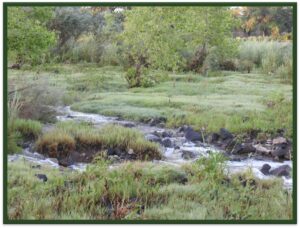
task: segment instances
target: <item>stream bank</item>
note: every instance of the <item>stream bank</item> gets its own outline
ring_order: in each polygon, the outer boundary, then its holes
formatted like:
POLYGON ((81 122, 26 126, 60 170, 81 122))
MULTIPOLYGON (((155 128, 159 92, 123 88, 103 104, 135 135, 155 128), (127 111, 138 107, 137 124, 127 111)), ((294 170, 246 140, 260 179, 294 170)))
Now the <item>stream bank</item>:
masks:
MULTIPOLYGON (((71 120, 80 122, 81 121, 90 122, 95 128, 100 128, 108 124, 115 124, 130 128, 136 129, 142 133, 148 141, 159 143, 163 157, 161 160, 153 160, 154 163, 163 163, 175 166, 179 166, 186 163, 191 163, 202 157, 207 157, 212 153, 221 153, 228 157, 226 164, 229 172, 232 173, 244 171, 250 168, 256 177, 262 179, 274 178, 274 176, 278 176, 283 179, 284 188, 292 188, 292 178, 290 177, 292 165, 292 160, 287 160, 285 156, 273 156, 275 151, 283 145, 291 146, 282 136, 272 140, 271 146, 275 149, 272 151, 265 146, 257 143, 256 147, 249 143, 236 143, 231 149, 232 153, 229 153, 224 146, 232 144, 234 137, 230 132, 225 129, 220 129, 220 132, 211 134, 205 137, 188 126, 184 126, 179 129, 168 129, 160 127, 155 124, 146 124, 122 120, 116 117, 111 117, 95 114, 91 114, 73 111, 68 107, 61 107, 57 108, 58 114, 57 121, 66 121, 71 120), (267 164, 270 168, 265 170, 267 164), (205 143, 210 142, 211 144, 205 143)), ((25 148, 22 155, 13 155, 9 156, 9 161, 12 162, 20 158, 24 158, 30 161, 42 164, 47 164, 59 168, 59 162, 54 158, 49 158, 36 152, 29 148, 25 148)), ((76 162, 76 161, 67 167, 74 170, 84 171, 88 163, 76 162)), ((109 157, 113 164, 111 167, 116 167, 123 161, 114 151, 109 157)), ((50 131, 54 127, 50 125, 44 128, 44 131, 50 131)))

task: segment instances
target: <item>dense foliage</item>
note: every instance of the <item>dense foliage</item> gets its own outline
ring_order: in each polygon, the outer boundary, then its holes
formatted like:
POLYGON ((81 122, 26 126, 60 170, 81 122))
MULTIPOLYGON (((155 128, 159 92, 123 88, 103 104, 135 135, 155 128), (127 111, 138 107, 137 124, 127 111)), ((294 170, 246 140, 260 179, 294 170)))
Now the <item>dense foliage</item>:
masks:
POLYGON ((27 61, 34 64, 37 63, 42 63, 41 58, 46 56, 48 48, 55 44, 56 37, 54 32, 49 31, 47 28, 47 23, 52 17, 52 8, 46 7, 8 7, 8 47, 9 55, 13 55, 16 62, 21 63, 27 61))
MULTIPOLYGON (((291 60, 291 53, 280 58, 285 60, 278 63, 274 63, 277 69, 266 70, 262 63, 254 62, 248 59, 240 60, 239 56, 244 55, 244 40, 238 41, 237 37, 258 36, 258 40, 262 36, 275 40, 285 41, 291 39, 292 25, 292 7, 175 7, 14 7, 9 7, 8 16, 8 36, 9 60, 13 63, 25 63, 33 65, 44 63, 59 62, 69 63, 92 62, 101 65, 119 65, 124 67, 127 72, 125 77, 130 87, 147 87, 152 86, 158 82, 149 76, 148 68, 172 71, 194 71, 207 76, 211 71, 226 70, 238 70, 251 72, 254 67, 262 68, 262 72, 277 72, 276 75, 290 75, 291 60)), ((264 55, 264 65, 273 60, 264 55)), ((287 79, 291 76, 283 76, 287 79)))

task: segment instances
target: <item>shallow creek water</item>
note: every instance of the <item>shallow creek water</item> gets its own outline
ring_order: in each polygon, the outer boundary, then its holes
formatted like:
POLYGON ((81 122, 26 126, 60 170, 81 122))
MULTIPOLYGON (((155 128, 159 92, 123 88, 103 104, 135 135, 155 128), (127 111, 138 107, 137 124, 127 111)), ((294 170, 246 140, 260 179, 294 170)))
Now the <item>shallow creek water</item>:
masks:
MULTIPOLYGON (((109 117, 97 114, 91 114, 73 111, 68 107, 60 107, 56 110, 60 113, 57 117, 57 121, 65 121, 69 120, 80 121, 87 121, 92 123, 95 127, 100 128, 107 124, 112 124, 131 125, 133 128, 138 130, 145 135, 151 134, 154 132, 161 132, 166 130, 174 133, 175 136, 169 138, 181 149, 168 148, 162 146, 163 159, 158 161, 153 161, 154 163, 161 164, 165 164, 177 166, 187 163, 193 162, 200 157, 209 155, 209 153, 221 153, 217 149, 205 144, 197 144, 187 141, 183 136, 176 136, 174 129, 167 129, 155 127, 144 124, 128 121, 120 120, 116 117, 109 117), (186 151, 190 151, 196 154, 195 158, 186 160, 182 156, 182 150, 186 151)), ((277 178, 273 176, 267 176, 261 173, 260 169, 266 162, 270 165, 272 170, 282 165, 288 165, 292 168, 292 161, 276 162, 269 160, 257 160, 252 158, 249 158, 238 161, 227 161, 227 168, 229 173, 233 173, 248 170, 246 169, 251 169, 254 175, 261 179, 277 178)), ((15 155, 9 155, 8 160, 11 162, 18 159, 23 158, 29 161, 41 164, 46 164, 58 168, 59 166, 56 159, 46 158, 42 155, 31 151, 28 148, 23 150, 23 154, 15 155)), ((87 164, 83 163, 77 163, 67 168, 75 170, 82 171, 86 169, 87 164)), ((292 188, 292 178, 281 177, 283 178, 284 187, 290 189, 292 188)), ((115 168, 119 165, 113 165, 109 168, 115 168)))

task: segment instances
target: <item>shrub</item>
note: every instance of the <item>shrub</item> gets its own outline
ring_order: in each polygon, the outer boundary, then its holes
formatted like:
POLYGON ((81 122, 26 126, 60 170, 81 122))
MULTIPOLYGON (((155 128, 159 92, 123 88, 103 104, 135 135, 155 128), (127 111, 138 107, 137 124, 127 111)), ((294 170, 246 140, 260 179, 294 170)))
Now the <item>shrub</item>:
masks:
POLYGON ((231 71, 235 71, 237 69, 236 64, 233 60, 224 60, 226 61, 221 61, 219 65, 221 71, 222 70, 231 71))
POLYGON ((164 71, 159 71, 155 72, 151 75, 153 79, 156 83, 164 82, 170 80, 170 77, 168 73, 164 71))
POLYGON ((59 86, 55 85, 50 86, 50 82, 49 78, 43 77, 37 77, 36 80, 29 82, 26 77, 22 77, 17 83, 26 89, 19 92, 20 98, 21 103, 22 101, 22 106, 19 110, 19 117, 25 119, 30 119, 37 120, 43 122, 56 122, 56 116, 55 118, 56 111, 50 106, 57 106, 61 104, 62 98, 64 91, 59 86))
POLYGON ((209 70, 216 71, 220 69, 220 56, 219 58, 220 53, 219 53, 217 48, 216 47, 212 47, 214 48, 211 48, 207 56, 206 57, 202 68, 203 68, 207 67, 209 70))
POLYGON ((141 86, 140 85, 140 76, 136 69, 132 67, 130 67, 127 71, 125 75, 125 78, 130 88, 137 87, 141 86))
POLYGON ((147 88, 149 87, 153 87, 155 85, 155 81, 148 77, 142 77, 141 83, 141 87, 147 88))
POLYGON ((155 82, 155 77, 151 76, 147 70, 145 68, 137 69, 133 67, 130 67, 127 71, 125 77, 126 80, 130 88, 137 87, 143 87, 145 88, 154 86, 156 81, 155 82))

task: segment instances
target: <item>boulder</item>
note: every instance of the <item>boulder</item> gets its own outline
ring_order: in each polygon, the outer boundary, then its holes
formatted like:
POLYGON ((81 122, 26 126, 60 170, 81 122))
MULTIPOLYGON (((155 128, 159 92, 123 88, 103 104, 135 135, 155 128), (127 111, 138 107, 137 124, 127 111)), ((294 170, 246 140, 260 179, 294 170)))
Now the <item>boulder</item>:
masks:
POLYGON ((227 129, 223 128, 221 128, 219 132, 220 137, 224 140, 229 138, 232 139, 233 137, 233 136, 227 129))
POLYGON ((254 146, 256 150, 256 152, 260 154, 267 155, 271 154, 271 150, 268 149, 260 144, 258 144, 254 146))
POLYGON ((278 138, 274 138, 272 142, 273 142, 273 145, 284 144, 288 143, 287 142, 286 138, 282 137, 276 137, 278 138))
POLYGON ((272 167, 268 164, 264 164, 260 170, 264 175, 269 175, 270 173, 269 172, 271 168, 272 167))
POLYGON ((233 150, 233 153, 236 154, 246 154, 251 153, 256 151, 255 147, 250 143, 244 143, 240 144, 236 144, 233 150))
POLYGON ((283 165, 270 171, 271 176, 272 175, 278 176, 282 176, 289 177, 290 176, 291 168, 289 165, 283 165))
POLYGON ((172 148, 173 146, 173 144, 170 138, 164 138, 161 143, 164 147, 167 147, 172 148))
POLYGON ((69 156, 70 157, 62 158, 58 158, 58 163, 60 166, 67 167, 74 164, 73 159, 69 156))
POLYGON ((285 143, 281 143, 283 144, 276 144, 273 151, 271 152, 274 157, 278 157, 280 158, 285 157, 289 155, 289 146, 285 143))
POLYGON ((202 138, 200 134, 192 129, 191 127, 188 127, 185 132, 185 138, 189 141, 202 141, 202 138))

